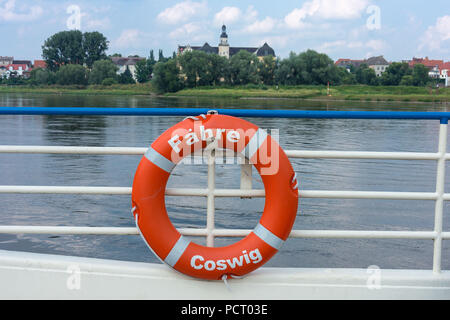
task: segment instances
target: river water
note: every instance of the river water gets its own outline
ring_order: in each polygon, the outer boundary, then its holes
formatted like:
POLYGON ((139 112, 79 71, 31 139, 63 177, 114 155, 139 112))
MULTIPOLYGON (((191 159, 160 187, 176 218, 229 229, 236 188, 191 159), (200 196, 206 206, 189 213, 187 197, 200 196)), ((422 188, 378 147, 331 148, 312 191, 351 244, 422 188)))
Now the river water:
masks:
MULTIPOLYGON (((281 146, 286 150, 328 150, 437 152, 439 125, 438 121, 281 119, 254 119, 247 119, 265 129, 279 129, 281 146)), ((147 147, 166 129, 180 121, 183 117, 44 116, 43 116, 0 116, 0 145, 101 146, 147 147)), ((374 265, 384 268, 409 268, 432 269, 433 242, 429 240, 395 240, 389 239, 371 240, 349 239, 289 239, 280 252, 266 265, 277 267, 353 267, 364 268, 374 265)), ((101 96, 1 94, 0 106, 91 107, 189 107, 321 110, 446 111, 450 111, 450 106, 443 104, 350 102, 346 101, 327 102, 298 100, 165 98, 155 98, 144 96, 101 96)), ((301 190, 343 190, 435 192, 436 161, 338 160, 293 159, 292 163, 299 176, 301 190)), ((0 154, 0 185, 73 186, 107 186, 130 187, 141 156, 73 155, 46 155, 0 154)), ((429 231, 434 228, 434 201, 300 199, 298 214, 294 228, 304 230, 394 230, 429 231)), ((0 225, 74 226, 98 226, 133 227, 134 223, 130 210, 130 196, 76 195, 22 195, 0 194, 0 225)), ((4 235, 0 236, 0 249, 135 261, 158 262, 139 236, 21 235, 4 235)), ((216 200, 216 228, 254 229, 264 206, 264 199, 220 199, 216 200)), ((170 217, 176 227, 206 227, 206 198, 167 197, 166 202, 170 217)), ((205 165, 179 165, 169 179, 169 187, 205 187, 207 170, 205 165)), ((217 165, 217 188, 239 188, 239 170, 237 166, 217 165)), ((450 244, 444 240, 442 263, 443 269, 450 269, 450 244)), ((445 202, 444 231, 450 231, 450 206, 445 202)), ((216 246, 227 245, 238 240, 217 238, 216 246)), ((259 177, 253 174, 254 188, 262 188, 259 177)), ((447 169, 446 192, 449 192, 450 174, 447 169)), ((204 244, 204 238, 193 238, 197 243, 204 244)))

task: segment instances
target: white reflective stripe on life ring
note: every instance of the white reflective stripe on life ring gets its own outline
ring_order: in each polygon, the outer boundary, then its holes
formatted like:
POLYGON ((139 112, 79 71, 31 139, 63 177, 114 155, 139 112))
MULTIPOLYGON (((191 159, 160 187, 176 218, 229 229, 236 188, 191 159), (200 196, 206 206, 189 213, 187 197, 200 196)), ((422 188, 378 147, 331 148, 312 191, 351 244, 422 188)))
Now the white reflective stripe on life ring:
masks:
POLYGON ((169 173, 175 168, 176 164, 169 160, 164 157, 151 147, 150 147, 145 154, 145 157, 154 164, 163 170, 169 173))
POLYGON ((185 237, 181 236, 175 244, 167 256, 164 261, 167 264, 172 267, 176 266, 175 265, 181 257, 190 243, 190 241, 186 240, 185 237))
POLYGON ((259 237, 259 238, 272 247, 278 250, 281 248, 284 243, 284 240, 283 240, 274 234, 269 230, 263 226, 259 223, 258 224, 253 231, 253 233, 259 237))

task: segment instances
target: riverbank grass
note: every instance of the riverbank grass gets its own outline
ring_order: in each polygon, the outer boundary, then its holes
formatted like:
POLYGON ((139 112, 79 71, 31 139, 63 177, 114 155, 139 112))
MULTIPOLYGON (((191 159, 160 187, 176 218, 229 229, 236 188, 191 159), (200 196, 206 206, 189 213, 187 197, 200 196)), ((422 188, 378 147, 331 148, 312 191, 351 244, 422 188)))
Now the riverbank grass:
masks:
POLYGON ((213 97, 240 98, 283 98, 306 99, 335 100, 383 101, 428 102, 450 102, 450 88, 431 89, 427 87, 389 86, 373 86, 349 85, 332 87, 328 91, 326 86, 285 86, 281 87, 275 86, 265 86, 221 87, 204 87, 189 89, 185 89, 175 93, 165 94, 169 96, 213 97))
POLYGON ((156 95, 150 83, 146 83, 144 84, 115 84, 108 86, 99 85, 79 86, 74 85, 70 86, 29 86, 25 85, 15 86, 0 86, 0 93, 22 93, 45 94, 66 94, 89 95, 156 95))
MULTIPOLYGON (((167 93, 159 96, 166 97, 199 97, 264 99, 294 99, 327 100, 370 101, 426 102, 450 102, 450 88, 438 88, 403 86, 379 86, 347 85, 332 87, 328 90, 327 86, 278 86, 248 85, 231 87, 224 86, 212 87, 202 87, 182 90, 174 93, 167 93)), ((144 84, 116 84, 109 86, 98 85, 82 86, 0 86, 0 93, 21 93, 44 94, 66 94, 89 95, 139 95, 158 96, 150 82, 144 84)))

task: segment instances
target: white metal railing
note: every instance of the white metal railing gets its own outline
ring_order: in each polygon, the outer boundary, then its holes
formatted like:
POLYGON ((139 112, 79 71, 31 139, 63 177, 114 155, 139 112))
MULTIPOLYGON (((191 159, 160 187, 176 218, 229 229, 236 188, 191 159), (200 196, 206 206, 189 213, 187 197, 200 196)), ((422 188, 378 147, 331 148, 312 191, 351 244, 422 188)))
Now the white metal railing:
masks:
MULTIPOLYGON (((443 232, 443 201, 450 201, 450 194, 444 192, 445 178, 445 165, 450 156, 446 151, 448 128, 448 124, 441 124, 439 135, 439 149, 437 153, 391 152, 318 151, 285 151, 289 158, 346 159, 412 160, 432 160, 437 161, 436 181, 436 192, 385 192, 363 191, 309 190, 300 190, 298 195, 302 198, 363 199, 410 200, 435 200, 435 213, 434 230, 428 231, 374 231, 368 230, 362 231, 340 230, 292 230, 290 237, 297 238, 405 239, 428 240, 434 240, 433 259, 433 272, 441 273, 442 247, 442 240, 450 240, 450 232, 443 232)), ((198 229, 183 228, 178 231, 186 236, 206 237, 207 246, 214 246, 214 237, 243 237, 249 234, 252 230, 237 229, 216 229, 214 223, 215 197, 265 197, 265 190, 256 190, 251 188, 251 174, 241 174, 241 189, 215 189, 215 161, 210 161, 208 165, 208 184, 206 188, 185 189, 181 188, 168 188, 165 194, 169 196, 190 196, 207 198, 207 219, 206 228, 198 229)), ((134 227, 91 227, 69 226, 65 227, 57 226, 0 226, 0 233, 17 234, 62 234, 93 235, 138 235, 139 231, 134 227)), ((0 146, 0 153, 51 154, 85 154, 108 155, 142 155, 146 152, 147 148, 109 147, 63 147, 41 146, 0 146)), ((0 186, 0 194, 81 194, 114 195, 131 195, 132 188, 128 187, 99 187, 79 186, 75 187, 59 186, 0 186)), ((251 165, 243 164, 241 170, 251 170, 251 165)))

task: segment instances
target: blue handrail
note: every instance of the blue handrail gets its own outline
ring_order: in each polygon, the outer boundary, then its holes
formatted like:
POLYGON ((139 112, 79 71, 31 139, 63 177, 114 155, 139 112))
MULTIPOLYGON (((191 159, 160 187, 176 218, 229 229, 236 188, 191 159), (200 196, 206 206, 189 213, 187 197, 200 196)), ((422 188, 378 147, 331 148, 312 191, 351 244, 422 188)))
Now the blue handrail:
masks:
MULTIPOLYGON (((450 117, 450 112, 401 112, 379 111, 316 111, 294 110, 270 110, 248 109, 215 109, 220 114, 241 117, 270 118, 288 118, 331 119, 391 119, 414 120, 439 120, 441 124, 447 124, 450 117)), ((116 116, 196 116, 200 114, 205 114, 212 109, 204 108, 115 108, 67 107, 0 107, 0 115, 93 115, 116 116)))

